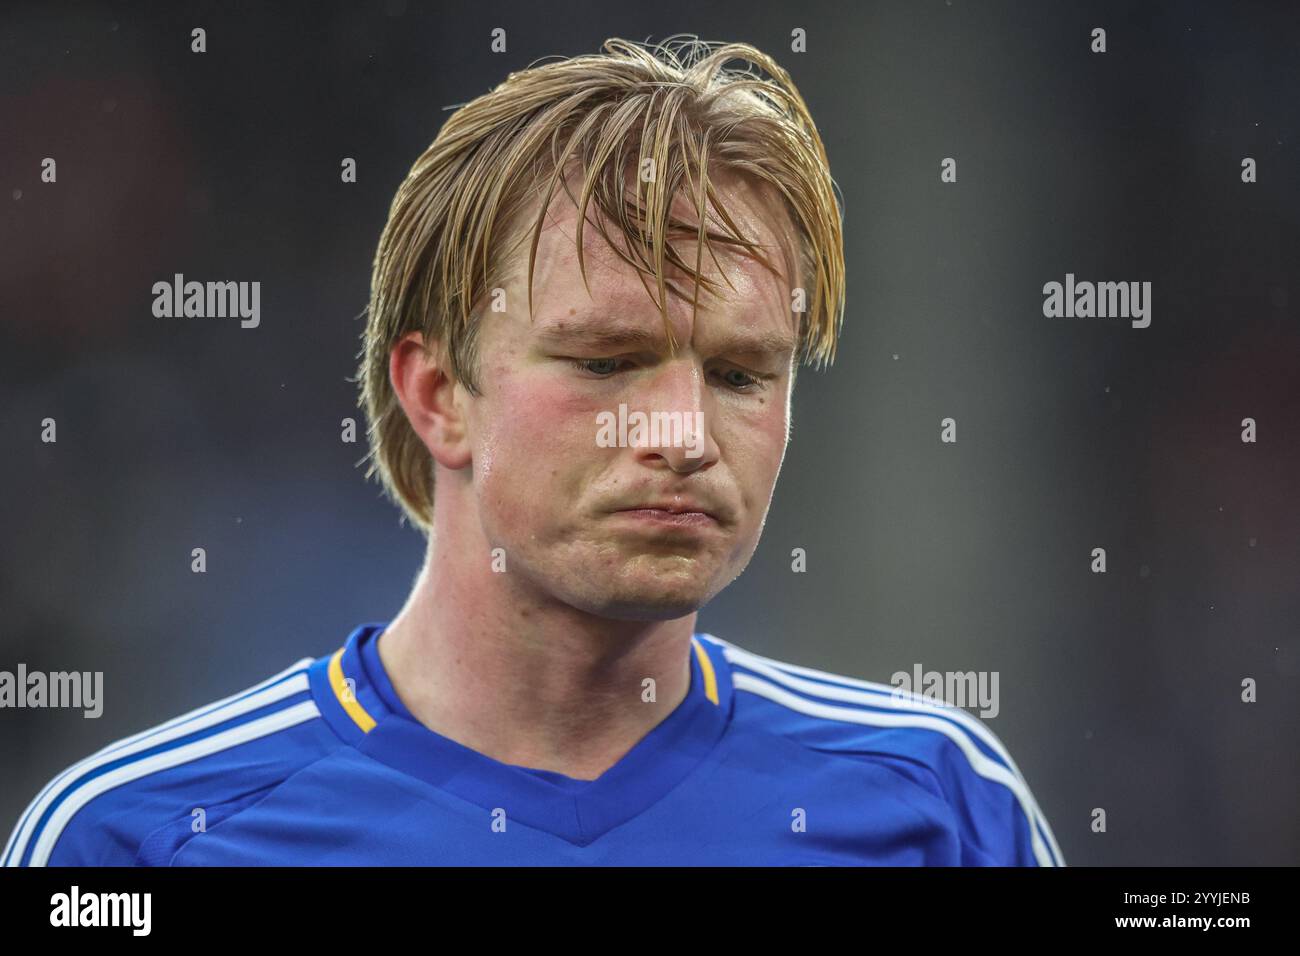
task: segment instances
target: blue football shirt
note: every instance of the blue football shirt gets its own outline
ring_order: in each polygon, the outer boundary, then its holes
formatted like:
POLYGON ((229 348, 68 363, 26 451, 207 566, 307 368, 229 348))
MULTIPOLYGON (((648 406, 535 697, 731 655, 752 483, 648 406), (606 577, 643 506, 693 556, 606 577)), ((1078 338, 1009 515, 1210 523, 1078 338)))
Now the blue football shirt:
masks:
POLYGON ((398 699, 375 648, 384 623, 359 626, 335 654, 305 659, 252 688, 111 745, 57 775, 25 810, 3 852, 5 865, 1064 865, 1055 837, 1018 768, 995 735, 968 713, 876 684, 775 661, 704 633, 692 637, 691 684, 686 698, 612 767, 592 782, 499 762, 422 726, 398 699))

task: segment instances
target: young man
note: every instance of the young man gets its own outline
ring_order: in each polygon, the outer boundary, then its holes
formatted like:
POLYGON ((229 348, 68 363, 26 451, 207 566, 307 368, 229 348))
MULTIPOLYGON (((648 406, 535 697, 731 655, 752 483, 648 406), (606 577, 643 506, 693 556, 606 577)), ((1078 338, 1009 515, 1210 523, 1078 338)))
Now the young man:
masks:
POLYGON ((26 810, 5 851, 6 864, 240 865, 249 864, 821 864, 1060 865, 1060 851, 1024 780, 997 738, 967 713, 896 694, 892 688, 779 663, 695 630, 697 610, 742 573, 757 545, 787 444, 795 363, 831 361, 844 298, 840 214, 820 136, 788 75, 751 46, 654 48, 609 40, 604 53, 524 70, 455 113, 400 187, 378 250, 359 382, 369 420, 373 473, 428 538, 427 560, 405 606, 390 623, 359 626, 335 653, 302 661, 258 686, 109 747, 56 777, 26 810), (726 68, 739 59, 767 74, 726 68))

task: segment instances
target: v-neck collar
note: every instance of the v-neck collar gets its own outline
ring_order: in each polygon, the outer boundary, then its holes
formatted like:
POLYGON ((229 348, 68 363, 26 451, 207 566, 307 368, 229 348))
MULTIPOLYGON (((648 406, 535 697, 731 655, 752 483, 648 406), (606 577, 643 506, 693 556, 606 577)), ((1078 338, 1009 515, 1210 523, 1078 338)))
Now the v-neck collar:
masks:
POLYGON ((577 845, 586 845, 650 807, 675 787, 708 755, 721 737, 730 718, 733 697, 729 669, 719 647, 707 640, 692 636, 690 686, 682 702, 600 777, 587 782, 558 773, 502 763, 425 727, 409 712, 394 690, 377 651, 377 639, 387 625, 375 623, 357 627, 340 650, 314 665, 309 679, 323 716, 343 737, 368 756, 494 813, 503 810, 506 818, 552 834, 577 845))

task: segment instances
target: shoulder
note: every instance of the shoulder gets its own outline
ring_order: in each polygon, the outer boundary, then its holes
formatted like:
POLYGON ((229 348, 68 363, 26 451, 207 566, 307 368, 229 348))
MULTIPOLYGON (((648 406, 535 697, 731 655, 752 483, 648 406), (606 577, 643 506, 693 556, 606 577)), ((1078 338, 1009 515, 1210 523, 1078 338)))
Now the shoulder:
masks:
POLYGON ((734 693, 734 721, 739 728, 775 734, 832 757, 883 764, 945 800, 953 809, 972 859, 984 862, 1055 866, 1065 862, 1049 825, 1025 779, 1001 740, 981 720, 965 711, 890 686, 763 657, 713 635, 701 634, 715 656, 724 661, 734 693))
POLYGON ((303 767, 330 753, 339 742, 321 719, 309 685, 308 670, 321 661, 306 658, 258 684, 105 747, 56 775, 27 806, 4 848, 3 863, 10 866, 166 864, 177 846, 202 826, 210 826, 258 800, 303 767))

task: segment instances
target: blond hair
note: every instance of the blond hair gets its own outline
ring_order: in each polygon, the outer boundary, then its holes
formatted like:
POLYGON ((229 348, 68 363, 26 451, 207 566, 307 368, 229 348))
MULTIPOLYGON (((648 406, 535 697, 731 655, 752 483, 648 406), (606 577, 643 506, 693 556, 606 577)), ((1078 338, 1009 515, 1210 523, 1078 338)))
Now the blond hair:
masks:
POLYGON ((604 42, 605 52, 531 66, 455 111, 397 190, 375 257, 363 352, 356 377, 368 423, 369 478, 378 473, 388 495, 427 533, 432 524, 433 460, 399 405, 388 375, 389 352, 400 339, 416 330, 445 356, 454 378, 476 395, 476 309, 506 270, 506 253, 531 234, 527 273, 530 316, 535 255, 546 211, 558 187, 578 206, 577 254, 585 283, 582 230, 591 200, 598 208, 597 227, 612 249, 658 290, 651 297, 667 318, 667 296, 681 294, 665 282, 665 262, 692 279, 696 306, 700 290, 716 291, 700 267, 711 242, 737 246, 770 269, 756 242, 743 236, 710 184, 709 171, 743 174, 774 189, 799 234, 799 273, 813 280, 797 329, 799 360, 819 366, 833 361, 845 297, 841 214, 822 141, 802 97, 786 72, 768 56, 747 43, 718 44, 690 39, 647 46, 615 38, 604 42), (693 228, 670 213, 679 191, 693 202, 697 225, 693 228), (693 265, 678 254, 670 240, 688 236, 697 240, 693 265), (636 175, 635 195, 629 196, 627 169, 641 170, 648 159, 653 176, 636 175), (541 196, 531 231, 517 224, 541 196), (575 166, 583 185, 574 197, 567 177, 575 166), (619 227, 611 237, 606 222, 619 227))

